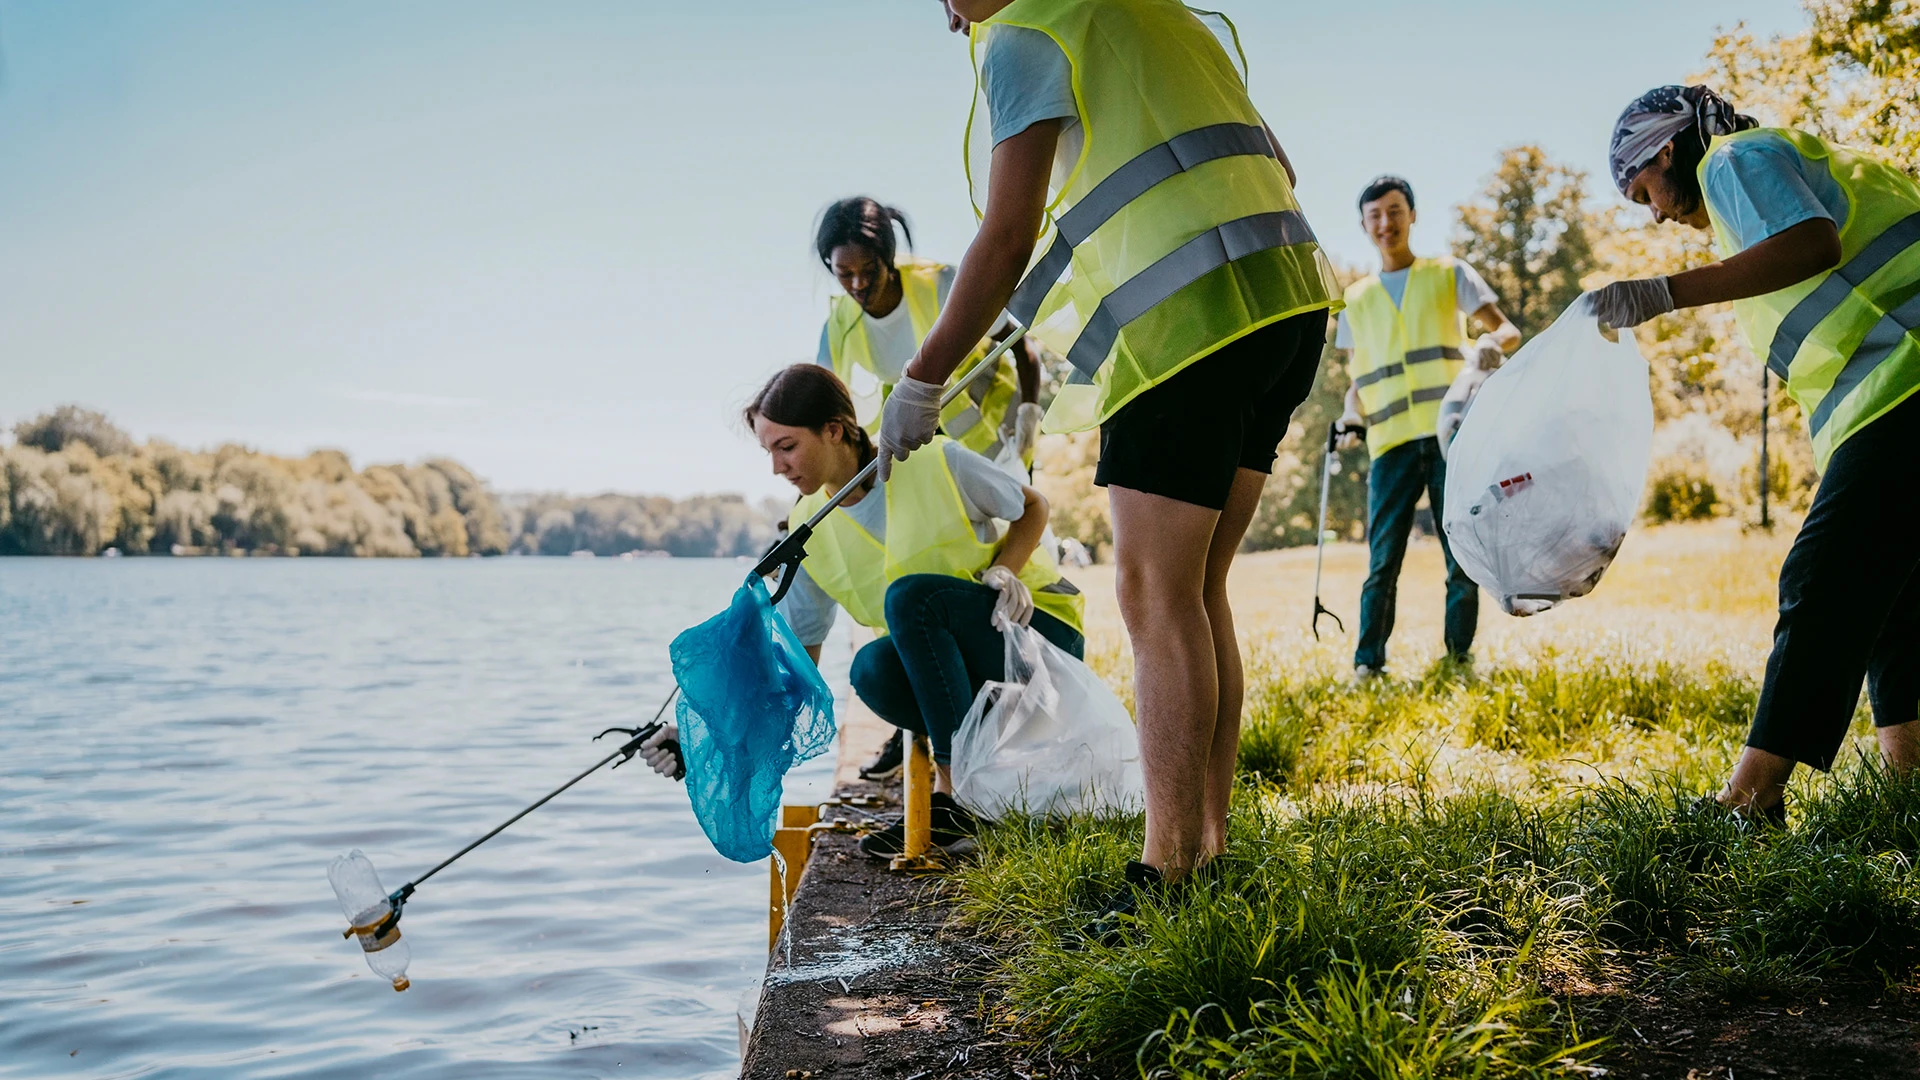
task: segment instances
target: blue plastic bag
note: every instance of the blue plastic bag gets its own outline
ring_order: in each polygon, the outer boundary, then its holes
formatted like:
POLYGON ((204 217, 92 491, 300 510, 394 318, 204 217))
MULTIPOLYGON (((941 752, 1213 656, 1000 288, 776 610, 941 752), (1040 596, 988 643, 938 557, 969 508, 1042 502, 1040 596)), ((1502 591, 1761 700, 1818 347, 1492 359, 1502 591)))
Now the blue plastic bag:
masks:
POLYGON ((718 852, 731 860, 750 863, 770 855, 785 773, 793 766, 820 754, 832 745, 836 733, 831 692, 785 619, 772 607, 762 578, 750 575, 725 611, 677 636, 669 648, 673 671, 682 692, 676 710, 686 762, 686 785, 695 815, 718 852))

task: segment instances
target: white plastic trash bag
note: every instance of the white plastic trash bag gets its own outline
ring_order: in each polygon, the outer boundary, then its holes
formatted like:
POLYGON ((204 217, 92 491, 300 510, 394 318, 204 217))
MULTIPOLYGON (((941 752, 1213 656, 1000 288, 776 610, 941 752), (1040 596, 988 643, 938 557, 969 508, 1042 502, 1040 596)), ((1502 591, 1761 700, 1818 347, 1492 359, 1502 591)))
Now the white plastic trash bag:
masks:
POLYGON ((1145 802, 1137 732, 1129 714, 1105 684, 1083 663, 1030 628, 1015 626, 1005 631, 1007 682, 990 682, 981 689, 954 739, 950 764, 955 797, 964 807, 991 819, 1016 809, 1036 814, 1138 810, 1145 802))
POLYGON ((1647 367, 1629 329, 1608 342, 1583 297, 1485 381, 1448 452, 1444 526, 1454 559, 1512 615, 1531 615, 1592 591, 1615 556, 1642 501, 1653 426, 1647 367))

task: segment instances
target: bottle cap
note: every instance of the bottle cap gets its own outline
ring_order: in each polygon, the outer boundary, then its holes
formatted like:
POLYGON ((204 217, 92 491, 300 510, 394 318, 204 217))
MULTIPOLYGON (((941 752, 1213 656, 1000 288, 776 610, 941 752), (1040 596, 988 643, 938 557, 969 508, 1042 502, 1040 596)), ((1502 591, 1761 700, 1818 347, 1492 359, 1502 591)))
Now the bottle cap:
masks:
POLYGON ((410 987, 410 980, 404 975, 398 975, 393 978, 393 989, 397 992, 404 991, 410 987))

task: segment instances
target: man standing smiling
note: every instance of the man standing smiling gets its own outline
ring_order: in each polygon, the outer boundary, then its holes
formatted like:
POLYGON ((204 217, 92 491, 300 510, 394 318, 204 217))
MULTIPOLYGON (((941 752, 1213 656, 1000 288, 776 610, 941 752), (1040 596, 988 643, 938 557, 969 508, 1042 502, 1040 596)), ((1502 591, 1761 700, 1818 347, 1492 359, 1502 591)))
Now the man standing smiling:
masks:
MULTIPOLYGON (((1410 249, 1410 230, 1416 219, 1412 187, 1398 176, 1380 176, 1363 189, 1359 201, 1362 226, 1381 254, 1381 271, 1352 285, 1345 294, 1346 310, 1340 315, 1335 346, 1349 353, 1350 384, 1341 421, 1343 450, 1358 444, 1357 430, 1364 426, 1371 463, 1368 482, 1370 570, 1362 592, 1355 676, 1365 680, 1382 670, 1395 616, 1397 585, 1420 493, 1426 490, 1435 522, 1442 518, 1446 468, 1436 432, 1440 400, 1467 362, 1491 372, 1520 344, 1520 333, 1498 308, 1495 295, 1472 266, 1452 258, 1420 259, 1410 249), (1470 312, 1486 331, 1473 346, 1471 359, 1463 354, 1465 314, 1470 312)), ((1443 533, 1440 540, 1448 572, 1444 640, 1449 659, 1465 660, 1475 637, 1479 589, 1454 560, 1443 533)))
POLYGON ((1088 931, 1105 938, 1123 926, 1142 890, 1157 891, 1224 850, 1244 688, 1225 580, 1294 409, 1310 390, 1338 287, 1293 194, 1291 167, 1248 97, 1236 54, 1201 17, 1174 0, 946 0, 950 27, 970 31, 985 93, 992 153, 981 224, 942 312, 885 408, 878 443, 884 459, 903 459, 934 436, 939 388, 1004 309, 1070 362, 1076 372, 1048 412, 1047 431, 1101 430, 1097 483, 1109 489, 1120 605, 1132 646, 1147 803, 1145 847, 1088 931), (1037 238, 1050 223, 1044 255, 1033 261, 1037 238))

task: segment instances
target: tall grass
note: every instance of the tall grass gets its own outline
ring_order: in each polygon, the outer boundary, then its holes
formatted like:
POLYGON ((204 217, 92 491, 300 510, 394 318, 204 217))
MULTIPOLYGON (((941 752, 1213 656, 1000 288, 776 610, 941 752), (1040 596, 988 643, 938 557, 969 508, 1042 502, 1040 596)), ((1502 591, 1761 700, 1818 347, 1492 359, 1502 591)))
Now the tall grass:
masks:
POLYGON ((1354 685, 1321 671, 1262 662, 1250 697, 1229 853, 1185 888, 1147 904, 1117 944, 1091 942, 1081 930, 1139 845, 1139 819, 1009 820, 984 835, 980 860, 961 873, 962 919, 1002 943, 1004 1020, 1030 1038, 1151 1077, 1544 1077, 1586 1075, 1598 1044, 1578 1026, 1568 995, 1597 987, 1630 990, 1651 978, 1682 993, 1789 994, 1839 974, 1909 975, 1920 952, 1920 785, 1855 761, 1828 780, 1797 783, 1793 830, 1763 829, 1696 802, 1737 748, 1756 694, 1752 679, 1723 665, 1680 666, 1625 656, 1549 653, 1481 675, 1441 666, 1417 679, 1354 685))

